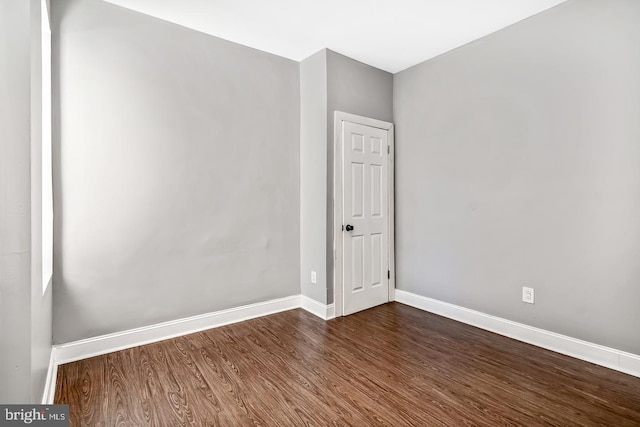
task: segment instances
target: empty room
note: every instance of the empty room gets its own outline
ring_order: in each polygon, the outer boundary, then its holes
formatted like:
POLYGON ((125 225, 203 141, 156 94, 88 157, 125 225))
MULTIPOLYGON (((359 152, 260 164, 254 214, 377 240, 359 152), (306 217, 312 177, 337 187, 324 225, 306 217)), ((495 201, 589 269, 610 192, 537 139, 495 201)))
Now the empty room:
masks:
POLYGON ((359 1, 0 0, 0 426, 29 424, 85 426, 549 426, 640 426, 640 0, 497 0, 359 1))

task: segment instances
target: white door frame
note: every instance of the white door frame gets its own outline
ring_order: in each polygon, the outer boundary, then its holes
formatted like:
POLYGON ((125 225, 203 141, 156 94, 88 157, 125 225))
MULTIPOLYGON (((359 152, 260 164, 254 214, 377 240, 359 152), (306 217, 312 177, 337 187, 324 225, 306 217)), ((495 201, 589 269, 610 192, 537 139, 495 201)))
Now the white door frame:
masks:
POLYGON ((342 225, 342 200, 343 190, 342 186, 343 156, 342 122, 346 121, 389 131, 388 132, 389 155, 388 160, 388 226, 389 248, 389 262, 388 301, 393 301, 395 297, 395 250, 394 227, 394 127, 392 123, 338 111, 334 112, 334 161, 333 176, 334 235, 333 244, 334 253, 333 274, 335 316, 343 316, 343 257, 342 242, 343 236, 342 225))

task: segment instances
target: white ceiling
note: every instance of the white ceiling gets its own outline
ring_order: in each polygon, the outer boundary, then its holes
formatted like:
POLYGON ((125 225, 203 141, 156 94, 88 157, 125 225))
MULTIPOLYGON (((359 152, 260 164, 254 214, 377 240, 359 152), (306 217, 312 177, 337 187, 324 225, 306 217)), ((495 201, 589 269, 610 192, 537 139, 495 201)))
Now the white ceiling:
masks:
POLYGON ((489 34, 565 1, 561 0, 267 0, 106 0, 112 3, 250 47, 299 61, 324 48, 328 48, 378 68, 394 73, 489 34))

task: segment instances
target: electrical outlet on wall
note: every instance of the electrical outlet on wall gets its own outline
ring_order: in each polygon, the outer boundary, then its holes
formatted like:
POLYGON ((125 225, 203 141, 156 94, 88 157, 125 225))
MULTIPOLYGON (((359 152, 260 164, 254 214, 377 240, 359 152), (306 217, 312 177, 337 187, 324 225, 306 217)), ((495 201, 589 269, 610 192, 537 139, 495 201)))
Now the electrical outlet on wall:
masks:
POLYGON ((317 276, 315 271, 311 271, 311 282, 312 284, 316 284, 317 282, 317 276))
POLYGON ((526 303, 534 304, 534 289, 529 287, 522 287, 522 301, 526 303))

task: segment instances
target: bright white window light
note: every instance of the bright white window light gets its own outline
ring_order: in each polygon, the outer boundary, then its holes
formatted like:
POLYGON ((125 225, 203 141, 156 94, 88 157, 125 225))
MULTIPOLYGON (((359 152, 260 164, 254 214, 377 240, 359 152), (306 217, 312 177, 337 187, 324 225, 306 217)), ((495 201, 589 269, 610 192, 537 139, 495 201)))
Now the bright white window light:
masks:
POLYGON ((41 0, 42 46, 42 271, 43 295, 46 291, 51 280, 53 271, 53 201, 52 178, 52 141, 51 82, 51 34, 48 9, 46 0, 41 0))

